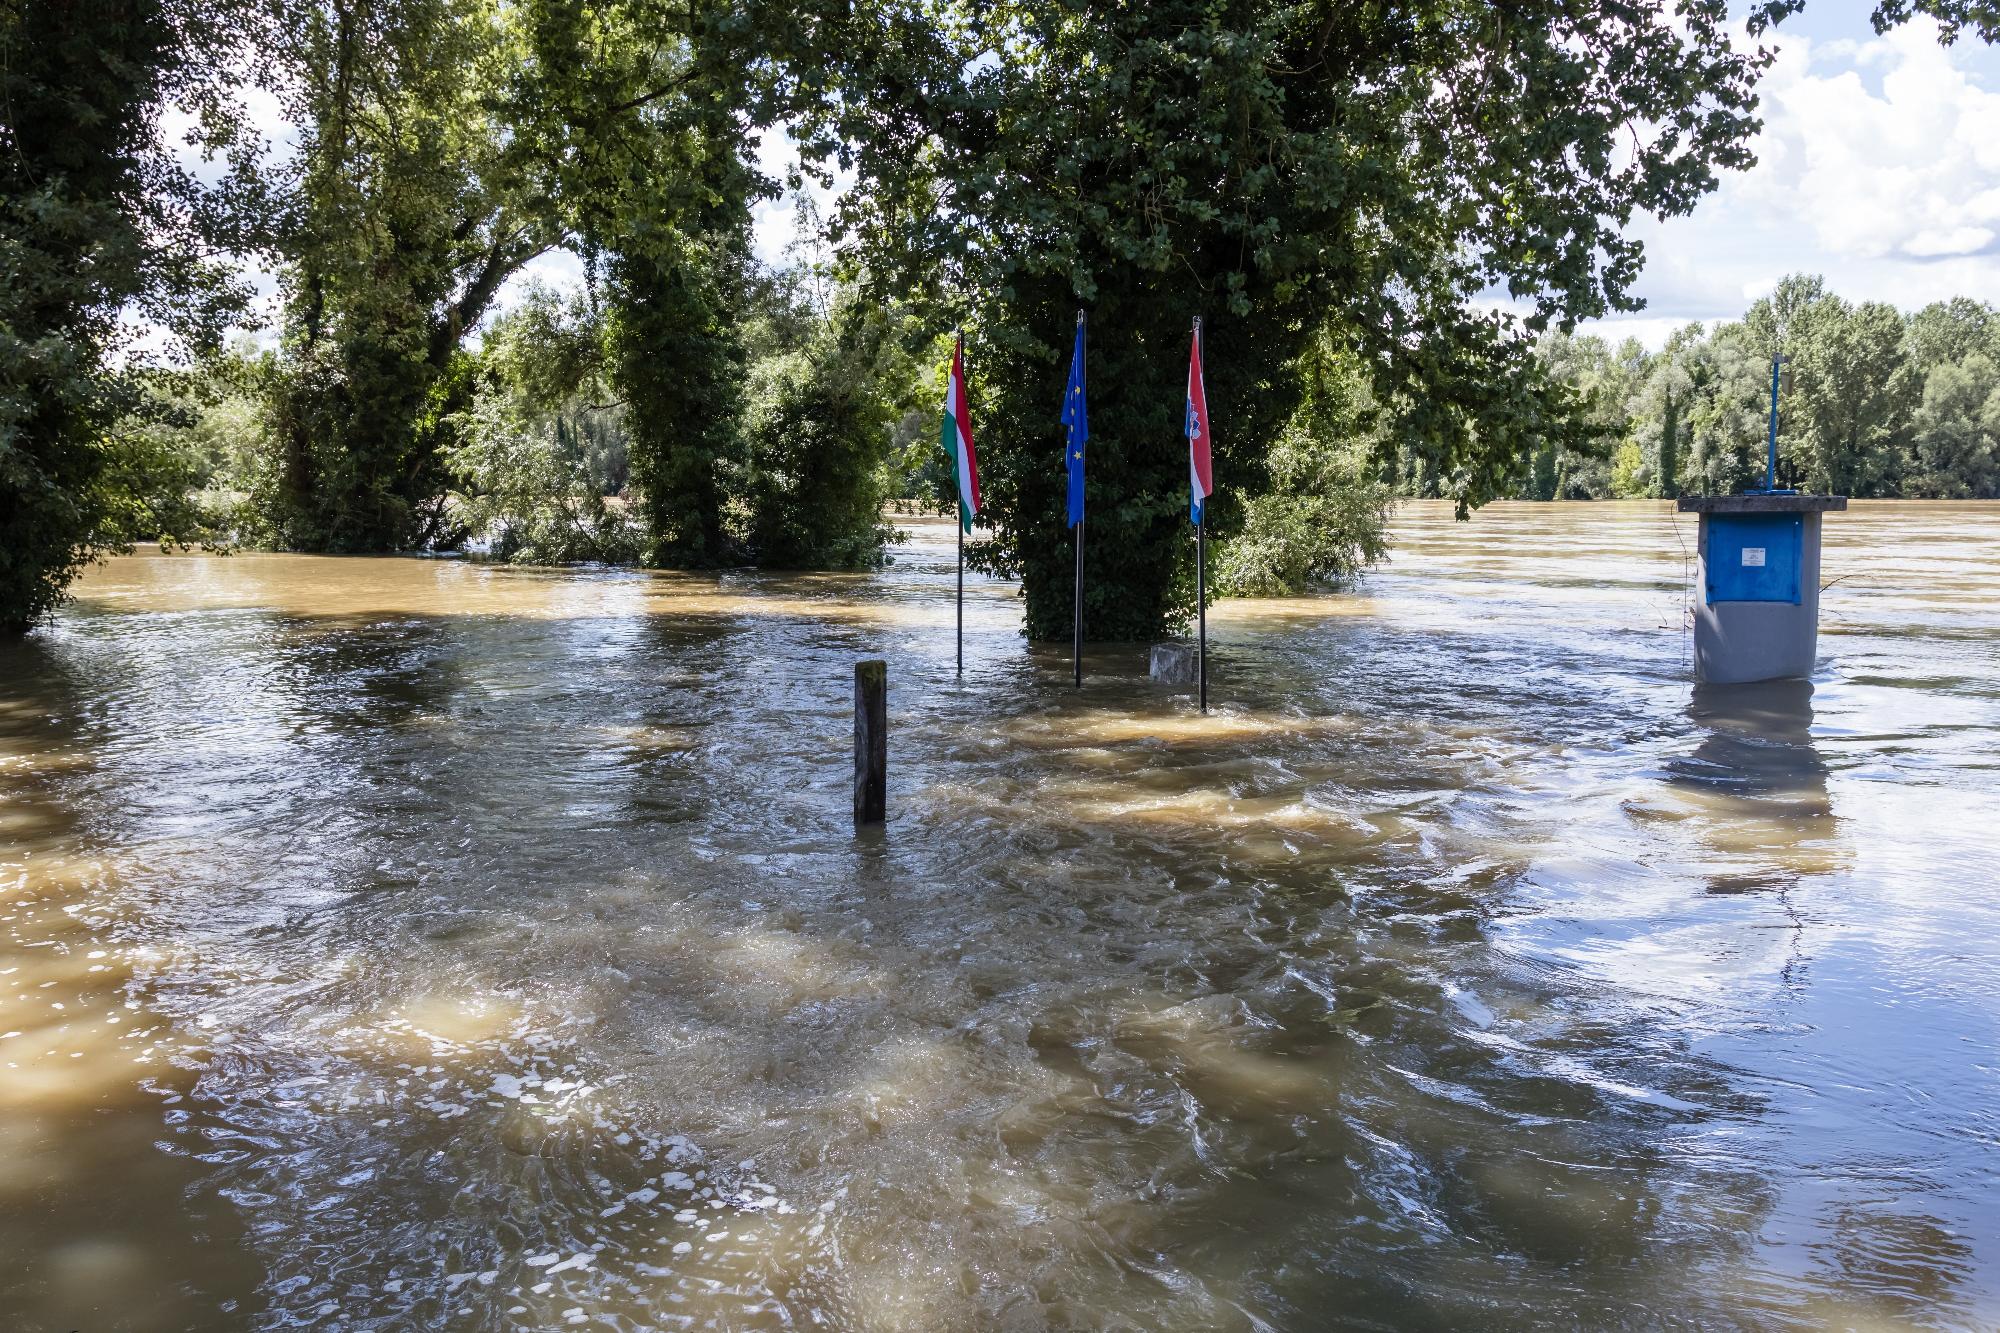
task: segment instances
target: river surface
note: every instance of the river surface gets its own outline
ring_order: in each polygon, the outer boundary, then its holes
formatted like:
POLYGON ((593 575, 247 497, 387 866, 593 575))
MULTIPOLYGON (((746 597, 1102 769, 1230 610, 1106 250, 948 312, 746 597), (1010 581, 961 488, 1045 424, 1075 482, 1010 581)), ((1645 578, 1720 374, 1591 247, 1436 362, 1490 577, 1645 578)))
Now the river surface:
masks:
POLYGON ((1392 562, 1347 596, 1224 605, 1213 614, 1215 712, 1146 680, 1139 650, 1094 649, 1079 693, 1064 648, 1025 646, 1012 587, 970 583, 963 682, 953 681, 951 528, 922 521, 879 576, 516 570, 445 560, 135 555, 92 570, 54 626, 0 650, 0 1328, 17 1329, 452 1328, 1019 1330, 2000 1327, 2000 506, 1865 505, 1828 519, 1820 669, 1812 684, 1694 692, 1686 605, 1693 524, 1654 504, 1498 505, 1461 524, 1431 504, 1400 512, 1392 562), (890 662, 889 824, 857 836, 850 817, 852 663, 890 662))

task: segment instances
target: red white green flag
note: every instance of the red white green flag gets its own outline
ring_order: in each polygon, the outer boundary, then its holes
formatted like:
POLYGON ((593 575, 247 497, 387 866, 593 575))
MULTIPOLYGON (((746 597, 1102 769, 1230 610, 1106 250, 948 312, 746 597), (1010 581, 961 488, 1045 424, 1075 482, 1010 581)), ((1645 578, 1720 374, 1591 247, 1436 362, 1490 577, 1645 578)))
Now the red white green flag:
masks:
POLYGON ((969 416, 964 368, 963 339, 961 334, 955 344, 941 419, 941 444, 954 463, 960 502, 960 519, 963 532, 971 532, 973 518, 979 510, 980 498, 975 451, 969 416))

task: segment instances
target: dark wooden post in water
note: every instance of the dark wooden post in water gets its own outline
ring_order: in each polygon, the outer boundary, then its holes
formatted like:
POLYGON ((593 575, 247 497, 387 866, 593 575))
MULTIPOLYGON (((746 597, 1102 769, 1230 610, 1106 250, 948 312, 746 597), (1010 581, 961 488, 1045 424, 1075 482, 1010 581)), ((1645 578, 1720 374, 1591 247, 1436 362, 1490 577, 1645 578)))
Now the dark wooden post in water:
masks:
POLYGON ((859 661, 855 667, 854 775, 853 806, 855 824, 881 824, 885 819, 886 785, 886 662, 882 660, 859 661))

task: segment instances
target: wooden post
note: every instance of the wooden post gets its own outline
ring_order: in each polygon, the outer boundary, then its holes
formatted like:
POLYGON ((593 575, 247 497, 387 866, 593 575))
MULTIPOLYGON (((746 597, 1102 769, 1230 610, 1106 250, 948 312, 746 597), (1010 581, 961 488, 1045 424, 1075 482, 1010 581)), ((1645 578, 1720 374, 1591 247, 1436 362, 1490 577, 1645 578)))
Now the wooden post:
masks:
POLYGON ((854 779, 853 800, 854 821, 857 825, 878 824, 885 821, 886 785, 886 661, 868 660, 855 663, 854 779))

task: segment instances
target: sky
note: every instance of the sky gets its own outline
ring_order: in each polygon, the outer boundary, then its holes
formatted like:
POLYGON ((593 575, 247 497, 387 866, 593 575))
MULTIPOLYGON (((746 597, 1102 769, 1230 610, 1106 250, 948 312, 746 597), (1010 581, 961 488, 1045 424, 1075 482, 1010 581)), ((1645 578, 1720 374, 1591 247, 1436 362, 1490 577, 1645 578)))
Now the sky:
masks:
POLYGON ((1907 311, 1957 294, 2000 304, 2000 51, 1968 36, 1943 49, 1928 19, 1876 38, 1861 0, 1819 0, 1777 30, 1778 59, 1760 84, 1762 129, 1752 146, 1758 163, 1746 172, 1730 172, 1688 217, 1637 220, 1629 233, 1645 241, 1648 259, 1634 293, 1647 301, 1644 311, 1586 324, 1584 330, 1617 339, 1632 336, 1654 350, 1682 323, 1733 319, 1788 272, 1820 273, 1834 292, 1850 300, 1886 301, 1907 311))
MULTIPOLYGON (((1646 244, 1647 264, 1633 292, 1647 303, 1642 311, 1587 323, 1581 330, 1658 349, 1673 330, 1689 322, 1732 320, 1788 272, 1820 273, 1833 291, 1851 300, 1884 300, 1907 310, 1958 294, 2000 304, 2000 51, 1969 36, 1944 49, 1927 18, 1877 38, 1868 22, 1868 0, 1817 0, 1775 31, 1776 62, 1760 85, 1763 128, 1754 141, 1755 167, 1729 173, 1689 216, 1663 220, 1642 216, 1629 230, 1646 244)), ((790 200, 760 201, 753 213, 753 244, 760 259, 780 264, 798 234, 798 216, 790 200)), ((496 305, 506 309, 535 281, 563 288, 582 282, 581 264, 569 254, 550 254, 514 277, 496 305)), ((781 176, 791 156, 781 132, 764 140, 759 156, 768 172, 781 176)), ((293 136, 280 117, 266 128, 282 150, 293 136)), ((270 295, 275 286, 265 274, 259 284, 270 295)))

